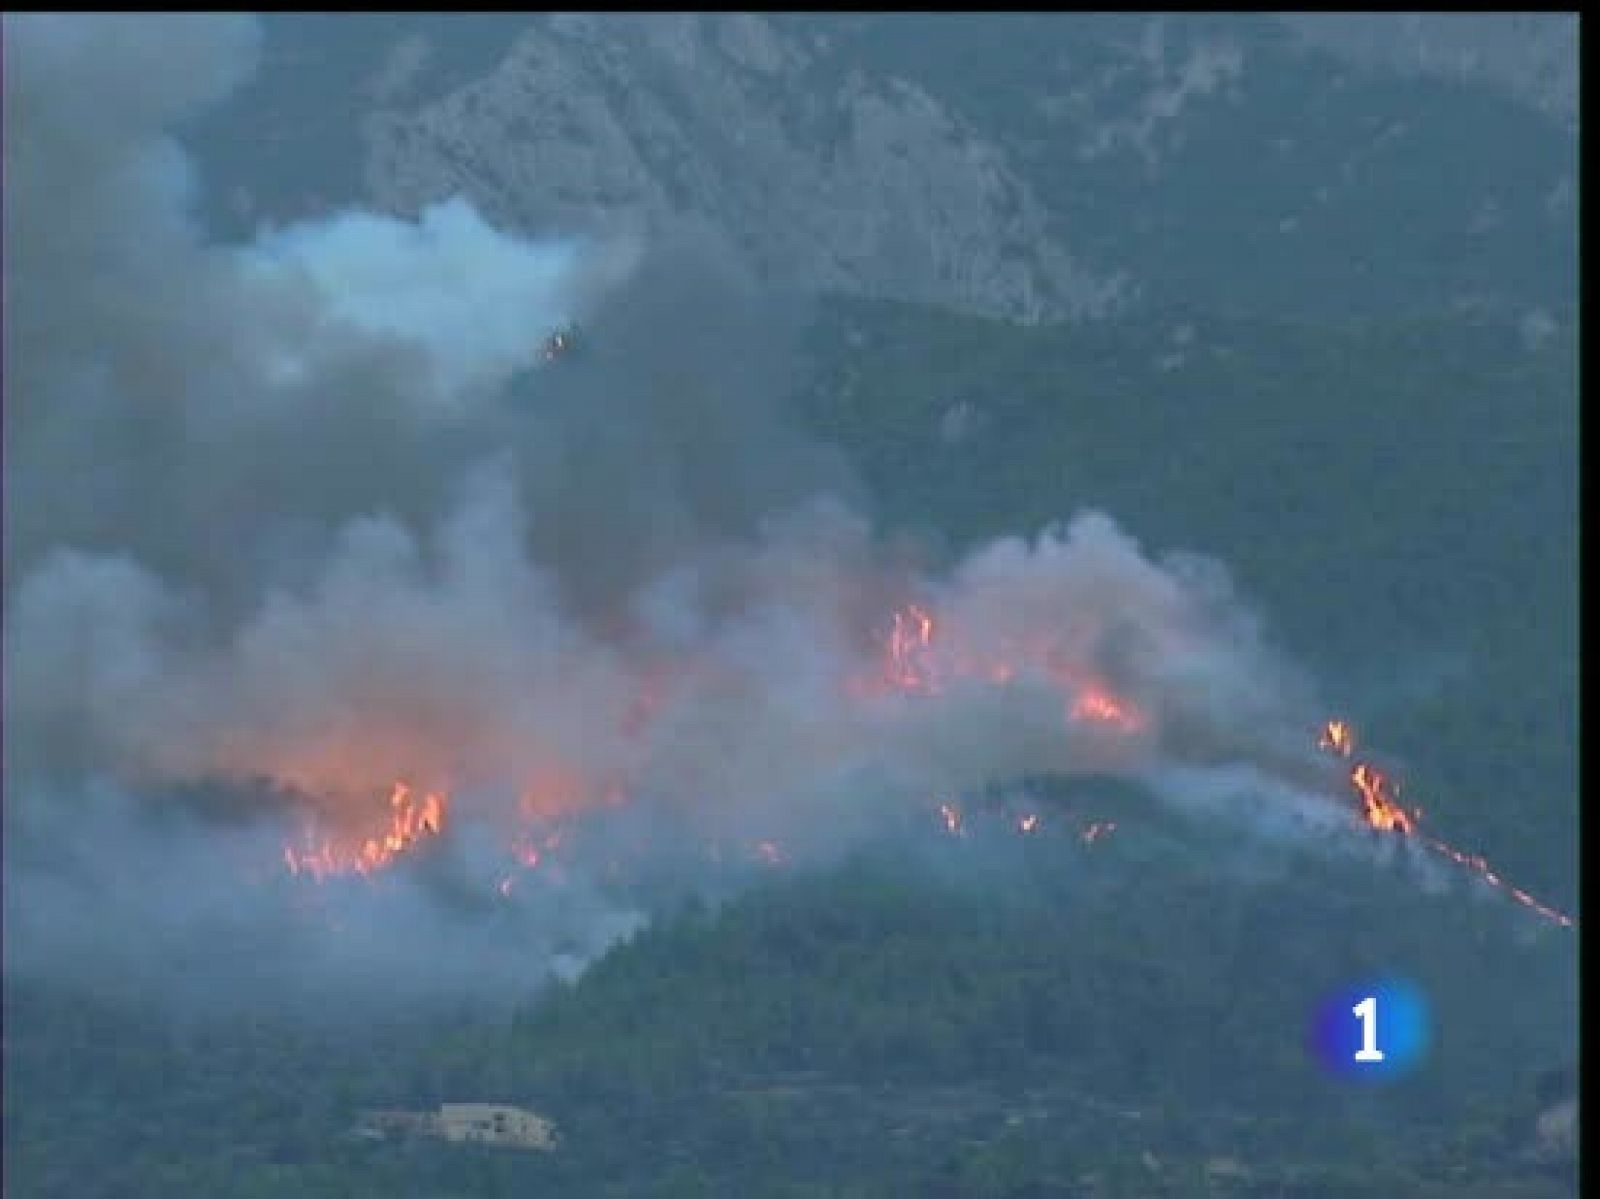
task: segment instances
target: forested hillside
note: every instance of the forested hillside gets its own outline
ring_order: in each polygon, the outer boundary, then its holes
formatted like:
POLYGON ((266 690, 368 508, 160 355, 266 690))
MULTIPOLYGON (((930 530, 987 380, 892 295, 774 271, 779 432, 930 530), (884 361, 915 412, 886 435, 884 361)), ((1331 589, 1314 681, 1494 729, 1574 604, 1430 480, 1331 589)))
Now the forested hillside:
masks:
MULTIPOLYGON (((950 838, 930 819, 834 868, 775 867, 725 906, 692 899, 577 979, 538 996, 487 995, 421 1014, 360 1007, 332 1025, 273 1017, 270 1006, 196 1017, 19 983, 7 991, 7 1182, 18 1194, 405 1194, 804 1195, 1564 1195, 1569 1173, 1533 1159, 1533 1117, 1575 1049, 1575 940, 1458 872, 1424 888, 1399 846, 1375 860, 1271 843, 1252 829, 1170 815, 1125 784, 1046 790, 1039 836, 1023 838, 999 816, 950 838), (1306 1019, 1318 996, 1351 976, 1398 970, 1421 982, 1433 1006, 1437 1043, 1417 1076, 1377 1089, 1327 1079, 1306 1052, 1306 1019), (550 1159, 349 1140, 358 1110, 484 1097, 524 1103, 555 1118, 564 1140, 550 1159), (1085 818, 1117 821, 1115 834, 1087 845, 1079 835, 1085 818)), ((1327 696, 1396 756, 1446 839, 1485 851, 1507 876, 1561 904, 1573 897, 1570 726, 1524 713, 1571 711, 1571 547, 1538 531, 1571 515, 1573 477, 1538 467, 1567 456, 1572 347, 1529 349, 1492 324, 1311 327, 1173 318, 1111 329, 1027 331, 915 309, 839 303, 813 328, 813 369, 796 411, 849 453, 883 508, 883 529, 914 530, 928 556, 1095 506, 1116 512, 1155 548, 1199 548, 1227 562, 1277 638, 1318 669, 1327 696)))

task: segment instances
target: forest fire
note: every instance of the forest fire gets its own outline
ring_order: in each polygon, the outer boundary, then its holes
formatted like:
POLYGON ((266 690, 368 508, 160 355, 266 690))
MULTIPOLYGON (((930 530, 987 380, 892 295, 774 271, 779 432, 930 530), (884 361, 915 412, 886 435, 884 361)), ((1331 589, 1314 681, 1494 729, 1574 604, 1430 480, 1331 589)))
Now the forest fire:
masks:
POLYGON ((1362 800, 1364 820, 1372 827, 1380 831, 1397 831, 1409 835, 1415 831, 1415 819, 1397 802, 1397 793, 1387 776, 1366 762, 1360 762, 1351 769, 1350 781, 1362 800))
POLYGON ((971 652, 937 622, 928 610, 913 603, 894 611, 887 639, 883 678, 891 688, 905 694, 935 695, 944 689, 947 680, 977 679, 995 686, 1009 686, 1028 667, 1070 697, 1066 705, 1066 722, 1098 726, 1131 736, 1147 729, 1147 716, 1126 699, 1113 693, 1104 683, 1086 677, 1078 665, 1061 661, 1062 654, 1044 645, 1021 650, 1014 645, 984 653, 971 652))
POLYGON ((1333 718, 1326 723, 1319 739, 1319 748, 1331 751, 1343 757, 1349 757, 1353 751, 1352 733, 1348 722, 1333 718))
POLYGON ((1521 889, 1505 881, 1495 873, 1483 857, 1465 853, 1434 839, 1424 837, 1424 842, 1431 848, 1462 866, 1473 871, 1490 884, 1502 890, 1518 902, 1548 920, 1564 927, 1573 927, 1576 923, 1571 917, 1542 903, 1521 889))
MULTIPOLYGON (((848 679, 847 694, 881 696, 886 692, 910 696, 936 696, 965 681, 998 688, 1014 684, 1026 674, 1061 693, 1063 726, 1085 726, 1125 737, 1146 731, 1148 719, 1140 709, 1087 672, 1073 654, 1048 641, 1022 642, 1008 636, 966 638, 928 607, 911 602, 892 612, 875 680, 848 679), (852 685, 865 681, 868 686, 859 692, 852 685)), ((388 827, 378 834, 352 838, 347 833, 317 834, 309 830, 302 844, 284 846, 283 859, 291 873, 320 879, 343 874, 368 874, 386 868, 424 839, 442 832, 446 803, 441 793, 414 794, 409 784, 398 782, 390 793, 388 827)), ((574 763, 554 762, 542 766, 520 791, 515 829, 507 847, 509 861, 524 871, 544 865, 563 838, 557 822, 594 808, 624 803, 633 789, 619 778, 595 780, 574 763)), ((624 710, 619 730, 627 740, 640 741, 692 671, 655 661, 636 676, 637 693, 624 710)), ((941 822, 951 835, 966 836, 964 813, 951 802, 937 804, 941 822)), ((787 857, 776 843, 763 841, 750 851, 759 860, 773 865, 787 857)), ((1027 834, 1040 829, 1040 816, 1032 813, 1013 820, 1016 832, 1027 834)), ((1096 824, 1089 827, 1086 841, 1095 840, 1112 826, 1096 824)), ((500 880, 499 891, 510 895, 514 874, 500 880)))
POLYGON ((328 876, 352 873, 365 874, 384 867, 424 839, 438 835, 444 827, 446 804, 442 794, 428 791, 420 800, 415 799, 411 788, 403 782, 395 782, 389 798, 389 826, 381 836, 372 836, 359 841, 339 841, 326 837, 301 849, 285 844, 284 861, 292 874, 306 873, 319 880, 328 876))
MULTIPOLYGON (((1396 831, 1409 836, 1416 831, 1416 822, 1422 815, 1420 808, 1409 813, 1398 801, 1398 787, 1378 768, 1366 761, 1353 761, 1349 777, 1352 788, 1361 802, 1361 816, 1368 825, 1377 831, 1396 831)), ((1355 746, 1353 731, 1348 721, 1333 719, 1326 723, 1319 738, 1319 747, 1343 758, 1353 760, 1355 746)))
MULTIPOLYGON (((936 806, 941 826, 949 836, 960 838, 983 834, 984 829, 1000 829, 1019 836, 1027 836, 1045 833, 1046 825, 1040 813, 1033 811, 1007 814, 1004 810, 987 812, 988 820, 981 808, 970 822, 961 808, 950 802, 941 802, 936 806)), ((1091 819, 1077 827, 1076 836, 1083 844, 1091 845, 1116 829, 1116 821, 1091 819)), ((1055 821, 1050 827, 1060 829, 1075 823, 1071 819, 1064 821, 1055 821)))
POLYGON ((1140 731, 1144 726, 1144 719, 1138 711, 1101 688, 1091 685, 1080 690, 1069 711, 1068 718, 1075 722, 1088 722, 1109 727, 1117 731, 1131 734, 1140 731))
POLYGON ((938 689, 927 661, 927 653, 931 646, 934 629, 934 618, 923 609, 913 604, 894 612, 887 647, 886 677, 891 685, 904 692, 931 692, 938 689))
MULTIPOLYGON (((910 603, 894 611, 883 647, 877 686, 905 695, 933 696, 960 682, 1006 687, 1025 675, 1058 689, 1063 698, 1063 726, 1087 725, 1122 738, 1144 734, 1150 722, 1146 712, 1087 672, 1076 655, 1056 644, 997 638, 964 638, 937 619, 930 608, 910 603)), ((442 792, 417 792, 406 782, 396 782, 390 791, 386 827, 370 836, 308 832, 301 845, 285 844, 282 858, 291 873, 317 879, 346 874, 368 875, 386 867, 444 829, 447 803, 442 792)), ((1407 838, 1463 867, 1549 921, 1572 927, 1572 919, 1506 882, 1479 856, 1460 851, 1420 831, 1421 809, 1402 805, 1398 784, 1373 762, 1357 756, 1355 734, 1347 720, 1329 720, 1319 732, 1318 747, 1346 762, 1357 814, 1366 828, 1407 838)), ((508 844, 509 859, 524 870, 539 868, 564 839, 558 822, 584 811, 623 802, 631 790, 618 777, 600 786, 574 766, 546 767, 521 796, 519 830, 508 844)), ((628 710, 625 732, 637 738, 666 698, 665 677, 658 672, 644 680, 639 703, 628 710)), ((935 804, 945 832, 961 838, 969 834, 965 812, 952 799, 935 804)), ((750 851, 755 859, 772 866, 788 859, 776 841, 760 841, 750 851)), ((1090 845, 1114 831, 1115 822, 1096 820, 1080 828, 1078 837, 1090 845)), ((1005 817, 1013 833, 1032 834, 1042 827, 1036 812, 1005 817)), ((500 893, 510 895, 515 875, 501 879, 500 893)))
POLYGON ((1481 879, 1545 919, 1564 927, 1575 927, 1575 921, 1569 916, 1540 902, 1524 891, 1502 879, 1482 856, 1466 853, 1418 831, 1421 809, 1406 810, 1398 803, 1398 789, 1383 772, 1367 762, 1354 759, 1355 746, 1353 733, 1348 722, 1331 719, 1324 727, 1319 742, 1320 747, 1353 762, 1348 779, 1361 804, 1361 815, 1366 824, 1376 830, 1397 832, 1415 839, 1429 849, 1473 872, 1481 879))

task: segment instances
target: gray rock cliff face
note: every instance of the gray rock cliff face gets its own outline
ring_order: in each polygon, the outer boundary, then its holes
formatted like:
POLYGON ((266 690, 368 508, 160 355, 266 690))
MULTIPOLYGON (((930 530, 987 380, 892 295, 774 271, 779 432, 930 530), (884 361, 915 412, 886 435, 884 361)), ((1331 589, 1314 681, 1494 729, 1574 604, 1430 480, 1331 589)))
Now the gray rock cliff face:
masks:
POLYGON ((527 231, 659 236, 691 229, 716 240, 758 276, 795 286, 941 303, 1020 320, 1105 314, 1128 296, 1128 279, 1085 269, 1046 234, 1043 210, 1002 154, 922 89, 900 78, 872 77, 829 60, 826 41, 782 34, 760 15, 719 14, 634 17, 553 17, 522 34, 490 74, 416 108, 380 107, 365 119, 367 191, 382 206, 403 213, 455 193, 470 195, 495 220, 527 231))
POLYGON ((446 196, 465 195, 499 225, 533 235, 598 234, 631 249, 687 239, 778 288, 921 302, 1023 322, 1120 316, 1170 306, 1293 314, 1309 319, 1481 308, 1544 324, 1569 320, 1576 305, 1576 22, 1559 14, 966 14, 271 14, 261 74, 199 129, 213 227, 224 239, 351 204, 405 215, 446 196))

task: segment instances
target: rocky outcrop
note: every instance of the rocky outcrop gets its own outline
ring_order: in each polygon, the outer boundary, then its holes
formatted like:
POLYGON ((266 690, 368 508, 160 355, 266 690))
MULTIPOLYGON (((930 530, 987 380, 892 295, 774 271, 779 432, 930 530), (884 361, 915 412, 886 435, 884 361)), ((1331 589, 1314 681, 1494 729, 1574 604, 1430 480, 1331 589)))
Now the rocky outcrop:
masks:
POLYGON ((652 244, 684 239, 720 248, 747 273, 783 287, 917 301, 1025 321, 1106 315, 1172 304, 1318 318, 1474 307, 1524 319, 1530 347, 1576 305, 1576 22, 1564 14, 635 14, 433 14, 272 14, 261 76, 188 134, 204 152, 206 223, 225 239, 352 205, 408 214, 454 193, 468 196, 499 225, 537 235, 597 232, 652 244))
POLYGON ((1486 85, 1568 124, 1576 123, 1578 83, 1577 13, 1487 13, 1437 12, 1433 13, 1294 13, 1279 18, 1304 42, 1358 64, 1408 74, 1450 78, 1486 85))
POLYGON ((1129 279, 1085 268, 1047 234, 1046 213, 996 145, 986 141, 924 89, 895 76, 869 76, 832 56, 827 38, 783 32, 762 15, 552 16, 528 28, 491 73, 415 108, 379 107, 365 118, 367 192, 380 206, 404 213, 458 192, 474 199, 494 221, 531 232, 661 236, 690 230, 718 242, 759 277, 782 284, 936 303, 1025 321, 1106 314, 1130 298, 1129 279))

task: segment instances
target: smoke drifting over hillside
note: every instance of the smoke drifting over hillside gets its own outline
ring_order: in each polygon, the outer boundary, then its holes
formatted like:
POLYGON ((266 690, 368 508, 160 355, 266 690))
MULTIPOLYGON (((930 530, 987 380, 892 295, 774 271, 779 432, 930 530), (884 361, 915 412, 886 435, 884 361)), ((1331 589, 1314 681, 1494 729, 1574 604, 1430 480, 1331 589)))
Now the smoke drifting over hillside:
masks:
POLYGON ((1171 782, 1255 773, 1298 803, 1318 782, 1304 685, 1269 650, 1217 567, 1193 558, 1155 562, 1103 515, 981 550, 938 579, 883 558, 835 456, 788 428, 782 412, 800 306, 760 294, 697 246, 641 247, 523 239, 495 229, 459 200, 425 211, 416 224, 354 212, 262 234, 245 246, 208 244, 189 216, 197 175, 168 131, 249 73, 259 34, 244 17, 32 18, 6 18, 5 688, 7 969, 59 969, 75 962, 161 974, 162 953, 227 942, 236 950, 205 958, 219 980, 282 985, 321 971, 371 980, 389 993, 535 979, 590 956, 639 917, 600 886, 606 851, 576 863, 559 888, 470 893, 478 862, 567 816, 620 812, 655 861, 692 860, 684 846, 768 844, 787 857, 826 855, 869 835, 896 806, 1042 773, 1150 776, 1161 794, 1219 796, 1229 789, 1171 782), (386 866, 426 838, 433 852, 339 906, 295 869, 386 866), (570 361, 545 361, 545 338, 571 320, 584 331, 570 361), (307 920, 302 896, 337 911, 307 920))

